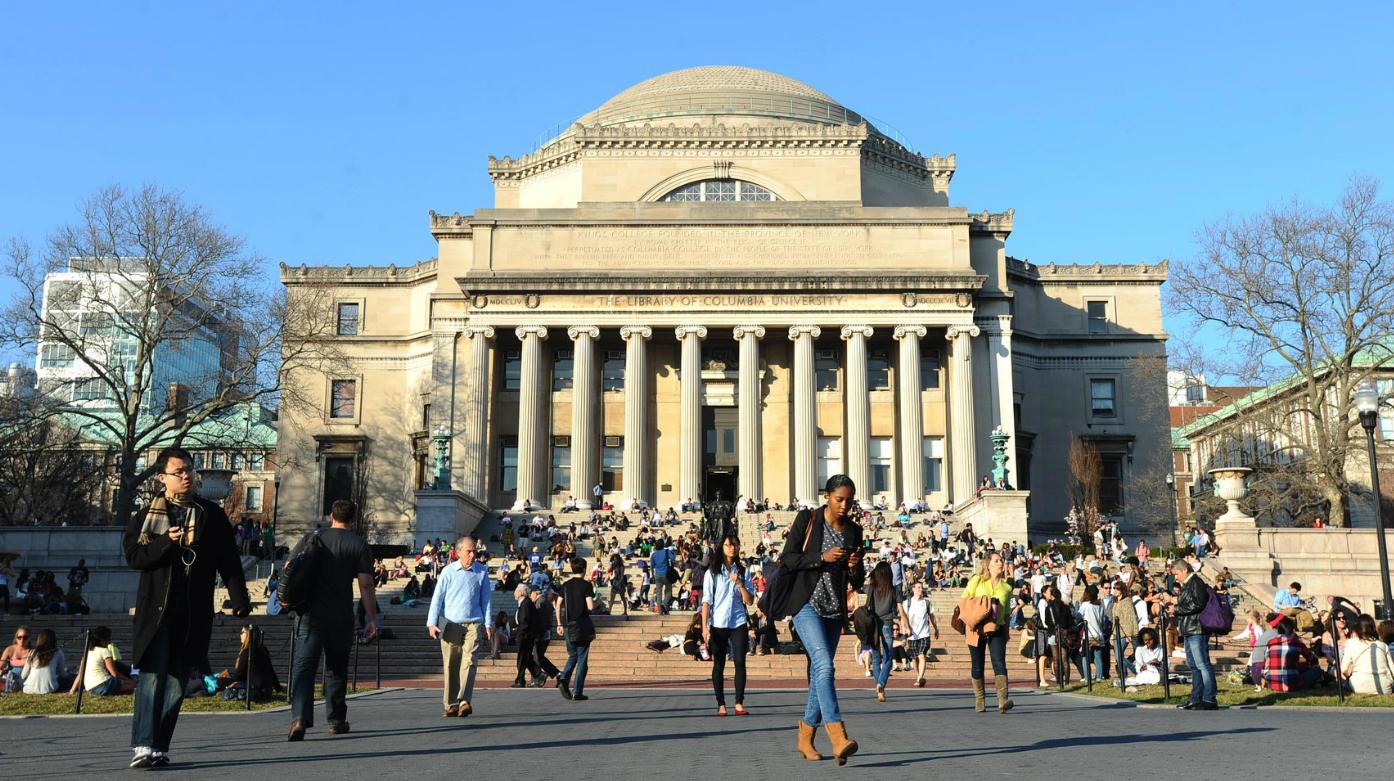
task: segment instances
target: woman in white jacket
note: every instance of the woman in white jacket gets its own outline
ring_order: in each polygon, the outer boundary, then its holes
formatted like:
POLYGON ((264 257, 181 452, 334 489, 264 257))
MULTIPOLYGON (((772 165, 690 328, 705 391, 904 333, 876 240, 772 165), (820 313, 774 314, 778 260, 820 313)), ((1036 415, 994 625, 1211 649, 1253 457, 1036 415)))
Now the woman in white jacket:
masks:
POLYGON ((1356 633, 1345 642, 1341 657, 1341 673, 1354 693, 1386 695, 1394 694, 1394 660, 1391 656, 1388 646, 1379 640, 1374 619, 1368 615, 1361 615, 1356 622, 1356 633))

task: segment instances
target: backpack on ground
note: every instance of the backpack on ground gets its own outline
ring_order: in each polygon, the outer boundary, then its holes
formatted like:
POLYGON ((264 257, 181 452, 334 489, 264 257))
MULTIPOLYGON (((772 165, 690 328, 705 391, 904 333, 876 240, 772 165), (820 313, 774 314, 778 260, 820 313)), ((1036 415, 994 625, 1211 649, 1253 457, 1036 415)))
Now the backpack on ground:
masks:
POLYGON ((329 556, 329 552, 320 536, 320 532, 317 530, 306 535, 291 553, 284 567, 277 596, 283 608, 303 615, 309 611, 311 598, 320 579, 320 575, 326 560, 329 556))
POLYGON ((1207 586, 1208 598, 1205 606, 1200 615, 1200 621, 1201 627, 1206 634, 1226 634, 1231 631, 1235 616, 1229 596, 1225 594, 1221 594, 1214 589, 1207 586))

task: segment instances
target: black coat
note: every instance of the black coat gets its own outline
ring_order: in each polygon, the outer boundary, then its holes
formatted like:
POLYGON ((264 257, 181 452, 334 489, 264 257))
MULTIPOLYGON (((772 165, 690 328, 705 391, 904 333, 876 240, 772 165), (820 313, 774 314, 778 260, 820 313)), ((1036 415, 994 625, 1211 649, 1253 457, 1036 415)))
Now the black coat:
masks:
MULTIPOLYGON (((239 552, 231 526, 224 511, 217 505, 200 497, 194 497, 199 515, 193 544, 197 557, 189 574, 186 594, 188 622, 183 641, 183 662, 195 669, 208 673, 207 655, 214 611, 213 599, 216 575, 220 575, 230 594, 234 613, 245 616, 251 609, 239 552)), ((148 507, 132 516, 123 537, 123 548, 128 566, 141 572, 134 618, 133 667, 146 667, 145 654, 160 627, 169 604, 173 567, 182 567, 180 547, 165 535, 159 535, 142 544, 139 538, 148 507)))
POLYGON ((516 637, 521 638, 536 639, 539 635, 543 635, 547 630, 547 624, 541 617, 539 609, 530 596, 526 596, 519 604, 516 613, 516 637))
POLYGON ((1205 634, 1201 625, 1200 616, 1208 603, 1209 589, 1199 575, 1192 574, 1182 586, 1176 602, 1176 624, 1178 632, 1182 637, 1205 634))
MULTIPOLYGON (((835 592, 840 596, 850 587, 854 590, 860 590, 864 584, 866 571, 863 561, 850 568, 844 563, 825 565, 822 559, 823 528, 822 515, 824 508, 816 510, 801 510, 797 515, 785 539, 785 545, 778 561, 784 566, 791 581, 788 586, 785 604, 771 606, 774 616, 780 618, 796 614, 808 603, 825 568, 832 574, 835 592), (802 548, 805 534, 809 534, 807 546, 802 548), (814 527, 809 531, 810 522, 814 527)), ((845 546, 857 551, 862 551, 863 531, 859 524, 845 517, 843 531, 845 546)), ((838 600, 845 620, 845 599, 838 600)))

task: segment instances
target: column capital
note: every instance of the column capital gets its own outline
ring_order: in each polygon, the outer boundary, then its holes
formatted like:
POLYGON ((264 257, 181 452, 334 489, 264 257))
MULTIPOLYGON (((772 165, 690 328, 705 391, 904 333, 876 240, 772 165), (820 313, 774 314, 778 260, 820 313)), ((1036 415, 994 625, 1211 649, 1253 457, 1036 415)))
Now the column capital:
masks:
POLYGON ((620 335, 622 339, 627 342, 632 338, 636 337, 643 340, 649 340, 652 336, 652 328, 648 326, 629 325, 620 327, 620 335))
POLYGON ((528 336, 535 336, 541 340, 546 340, 549 332, 545 326, 520 326, 515 329, 515 334, 521 341, 528 336))
POLYGON ((588 337, 592 339, 598 339, 599 335, 599 328, 595 326, 572 326, 567 329, 567 335, 572 341, 576 341, 583 337, 588 337))
POLYGON ((680 326, 675 329, 676 338, 681 341, 690 335, 695 335, 698 340, 707 338, 708 330, 705 326, 698 325, 696 326, 680 326))
POLYGON ((462 330, 462 334, 467 338, 473 338, 477 336, 487 339, 493 339, 496 334, 495 329, 491 326, 467 326, 462 330))
POLYGON ((766 334, 765 327, 756 325, 758 326, 736 326, 733 330, 733 335, 736 340, 742 340, 747 334, 752 335, 757 339, 763 339, 766 334))
POLYGON ((789 328, 788 337, 790 341, 796 341, 801 337, 806 335, 816 339, 821 335, 821 328, 817 326, 802 325, 798 326, 793 326, 789 328))
POLYGON ((854 336, 860 336, 870 339, 875 331, 870 326, 862 325, 849 325, 843 326, 840 330, 840 336, 842 340, 849 340, 854 336))
POLYGON ((946 339, 952 341, 961 336, 965 336, 970 338, 979 336, 981 332, 978 326, 974 325, 957 325, 953 326, 949 326, 946 331, 946 339))
POLYGON ((927 333, 927 328, 922 325, 903 325, 901 326, 896 326, 893 333, 894 339, 898 341, 910 336, 918 338, 924 338, 927 333))

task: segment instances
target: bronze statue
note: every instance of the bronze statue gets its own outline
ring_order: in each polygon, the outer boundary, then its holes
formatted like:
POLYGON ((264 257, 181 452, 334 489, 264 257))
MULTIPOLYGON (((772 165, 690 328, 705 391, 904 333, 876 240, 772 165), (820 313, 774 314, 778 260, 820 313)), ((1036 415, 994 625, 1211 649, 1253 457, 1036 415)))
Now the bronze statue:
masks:
POLYGON ((737 528, 734 520, 735 512, 734 505, 730 502, 722 499, 719 490, 714 500, 704 502, 702 507, 703 519, 701 530, 701 540, 708 543, 718 543, 727 536, 737 534, 737 528))

